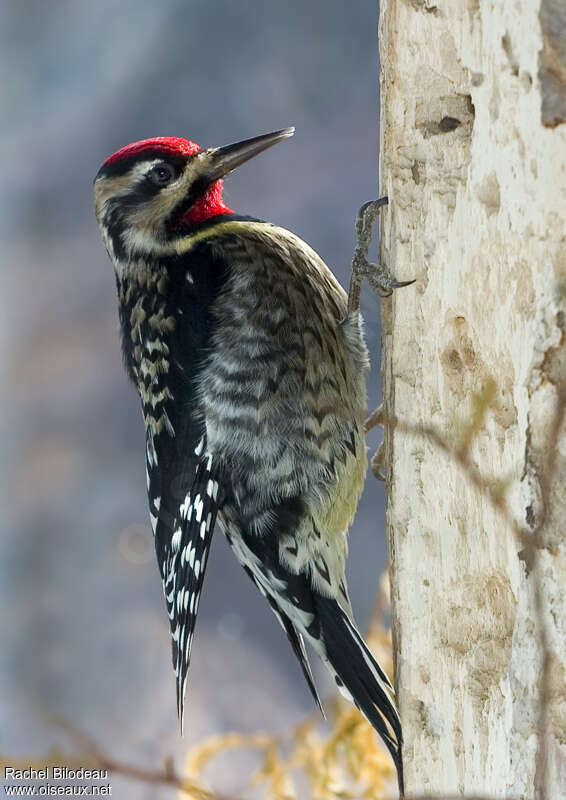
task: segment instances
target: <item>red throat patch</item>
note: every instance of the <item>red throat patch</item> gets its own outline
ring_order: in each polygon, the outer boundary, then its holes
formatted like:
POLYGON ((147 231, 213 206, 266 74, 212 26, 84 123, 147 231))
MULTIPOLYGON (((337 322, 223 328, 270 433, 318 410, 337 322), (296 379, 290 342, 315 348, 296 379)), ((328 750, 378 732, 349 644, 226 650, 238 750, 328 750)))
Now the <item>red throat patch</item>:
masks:
POLYGON ((195 202, 182 218, 181 224, 192 224, 205 221, 220 214, 233 213, 233 210, 228 207, 224 202, 222 195, 222 181, 218 180, 206 190, 204 195, 195 201, 195 202))

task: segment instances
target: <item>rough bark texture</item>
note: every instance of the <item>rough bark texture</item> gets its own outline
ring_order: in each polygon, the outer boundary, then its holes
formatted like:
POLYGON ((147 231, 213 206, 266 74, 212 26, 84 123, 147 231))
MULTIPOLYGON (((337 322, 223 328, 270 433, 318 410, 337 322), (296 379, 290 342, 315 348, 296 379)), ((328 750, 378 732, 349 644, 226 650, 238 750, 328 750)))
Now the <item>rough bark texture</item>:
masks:
POLYGON ((381 256, 399 280, 416 277, 416 285, 398 291, 383 304, 385 412, 406 423, 434 426, 454 442, 472 413, 472 397, 495 378, 497 393, 469 455, 482 474, 509 481, 508 505, 519 522, 531 531, 541 519, 541 474, 550 445, 558 447, 550 503, 535 569, 530 568, 508 524, 456 464, 427 439, 399 431, 386 433, 385 447, 389 473, 388 523, 392 566, 392 596, 400 706, 404 728, 407 793, 468 792, 529 799, 541 793, 543 771, 536 756, 541 655, 534 589, 539 574, 550 653, 549 674, 548 798, 566 797, 566 445, 563 427, 557 442, 548 442, 560 383, 566 380, 566 129, 563 99, 566 94, 566 11, 558 0, 436 0, 382 0, 380 12, 380 41, 382 72, 381 189, 391 200, 383 215, 381 256))

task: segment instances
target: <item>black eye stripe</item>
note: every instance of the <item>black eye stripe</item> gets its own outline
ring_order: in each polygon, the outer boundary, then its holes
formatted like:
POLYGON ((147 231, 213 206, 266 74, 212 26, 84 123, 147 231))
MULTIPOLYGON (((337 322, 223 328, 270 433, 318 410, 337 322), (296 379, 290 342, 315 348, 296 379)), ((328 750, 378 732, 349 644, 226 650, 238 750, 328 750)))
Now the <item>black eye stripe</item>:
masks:
POLYGON ((171 165, 180 173, 187 161, 195 156, 182 156, 171 153, 164 154, 163 151, 157 150, 151 151, 144 151, 143 154, 138 154, 118 160, 100 168, 97 177, 115 177, 127 174, 136 164, 146 163, 148 169, 150 162, 158 159, 160 163, 166 163, 171 165))
POLYGON ((133 210, 154 197, 157 196, 163 187, 155 183, 148 179, 147 175, 143 175, 132 187, 128 193, 120 196, 120 203, 123 208, 129 210, 133 210))

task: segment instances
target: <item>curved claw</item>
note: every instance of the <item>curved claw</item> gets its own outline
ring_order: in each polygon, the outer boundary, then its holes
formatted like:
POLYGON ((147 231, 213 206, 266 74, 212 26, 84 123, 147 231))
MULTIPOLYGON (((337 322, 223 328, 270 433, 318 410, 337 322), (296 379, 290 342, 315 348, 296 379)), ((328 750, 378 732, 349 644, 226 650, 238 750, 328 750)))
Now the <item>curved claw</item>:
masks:
POLYGON ((390 296, 395 289, 410 285, 415 282, 414 280, 404 281, 396 281, 382 265, 369 262, 368 253, 372 235, 372 230, 380 208, 388 204, 388 197, 384 196, 376 200, 369 201, 363 204, 359 210, 356 222, 357 244, 352 262, 352 269, 348 302, 348 312, 359 309, 361 285, 362 279, 366 278, 375 292, 382 297, 390 296))
POLYGON ((395 289, 402 288, 414 284, 416 281, 416 279, 406 281, 399 281, 393 280, 387 284, 387 289, 381 289, 385 293, 380 296, 391 296, 391 295, 395 289))
POLYGON ((416 282, 416 279, 409 279, 411 280, 401 281, 395 281, 395 284, 393 288, 401 288, 405 286, 410 285, 416 282))
POLYGON ((416 279, 405 281, 398 281, 386 274, 380 265, 368 264, 368 267, 374 270, 367 269, 365 276, 372 287, 380 296, 385 297, 390 296, 393 292, 393 290, 407 286, 416 282, 416 279))
POLYGON ((358 216, 363 216, 370 207, 374 210, 378 209, 382 206, 388 204, 388 196, 383 196, 383 197, 373 200, 368 201, 361 206, 358 213, 358 216))
POLYGON ((356 221, 356 231, 359 237, 363 233, 365 228, 371 229, 377 217, 379 209, 383 206, 388 204, 388 197, 384 196, 376 200, 370 200, 363 204, 359 209, 356 221))
POLYGON ((394 289, 401 288, 406 286, 411 285, 416 282, 416 279, 410 279, 412 280, 402 281, 393 281, 390 286, 390 288, 394 289))

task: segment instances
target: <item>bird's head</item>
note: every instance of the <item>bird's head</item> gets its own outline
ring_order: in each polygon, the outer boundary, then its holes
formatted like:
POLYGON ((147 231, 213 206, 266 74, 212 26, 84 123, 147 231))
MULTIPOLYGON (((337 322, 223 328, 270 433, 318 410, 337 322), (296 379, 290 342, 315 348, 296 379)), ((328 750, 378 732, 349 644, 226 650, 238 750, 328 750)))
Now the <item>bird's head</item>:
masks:
POLYGON ((295 128, 288 128, 223 147, 204 149, 188 139, 173 137, 158 137, 133 143, 117 151, 102 164, 94 183, 95 212, 106 245, 112 258, 119 258, 137 253, 164 251, 186 226, 206 221, 220 214, 232 213, 223 200, 221 179, 249 159, 293 134, 295 128))

